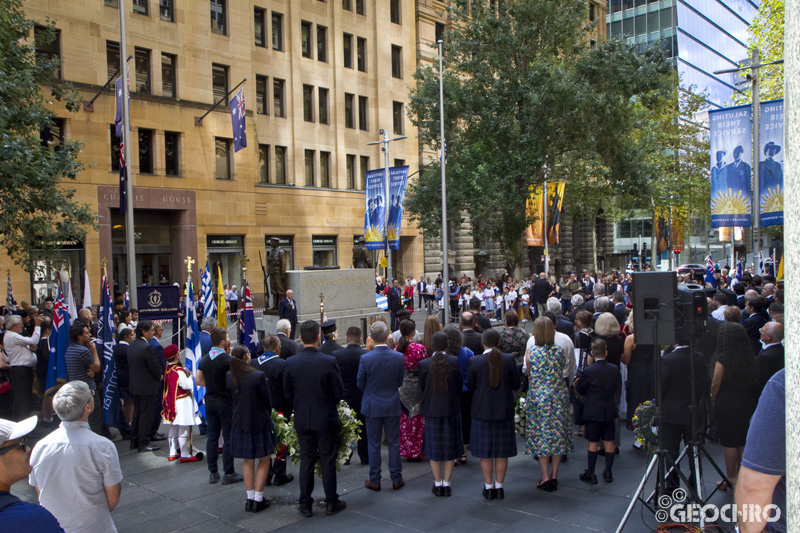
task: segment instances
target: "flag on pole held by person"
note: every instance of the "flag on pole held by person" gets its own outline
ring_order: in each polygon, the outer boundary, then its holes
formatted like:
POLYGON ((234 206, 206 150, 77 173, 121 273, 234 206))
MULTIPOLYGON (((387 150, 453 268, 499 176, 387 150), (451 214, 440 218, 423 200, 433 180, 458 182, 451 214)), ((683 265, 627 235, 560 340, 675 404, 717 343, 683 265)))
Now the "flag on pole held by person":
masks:
POLYGON ((234 153, 247 146, 246 130, 245 111, 246 113, 243 87, 241 87, 230 101, 230 109, 232 121, 232 125, 234 146, 234 153))
POLYGON ((13 314, 14 311, 16 311, 16 307, 13 295, 12 284, 11 285, 10 271, 7 274, 7 292, 5 308, 5 314, 13 314))
POLYGON ((205 268, 202 274, 201 287, 202 294, 200 298, 203 306, 203 317, 216 317, 217 311, 212 290, 212 281, 208 262, 207 260, 205 268))
POLYGON ((227 328, 227 313, 225 299, 225 293, 221 277, 221 270, 219 265, 217 265, 217 309, 218 327, 227 328))
POLYGON ((59 283, 56 301, 54 302, 53 319, 53 329, 50 338, 50 353, 48 361, 48 367, 45 388, 46 394, 51 395, 55 393, 61 385, 65 383, 67 379, 67 370, 65 356, 66 349, 69 343, 68 330, 70 326, 70 319, 68 310, 61 291, 61 286, 59 283))
POLYGON ((85 269, 84 289, 82 305, 84 307, 92 307, 92 302, 90 286, 90 281, 89 277, 88 270, 85 269))
POLYGON ((77 309, 72 286, 71 277, 68 280, 68 287, 67 300, 66 298, 68 312, 70 317, 70 321, 73 322, 77 319, 77 309))
MULTIPOLYGON (((202 354, 197 317, 197 312, 194 305, 189 304, 187 307, 187 313, 185 363, 186 368, 192 372, 193 394, 198 409, 197 414, 205 418, 205 410, 203 400, 206 391, 206 387, 197 386, 194 379, 194 373, 196 373, 202 354)), ((187 290, 187 302, 193 302, 193 289, 191 280, 189 278, 187 290)))
POLYGON ((248 348, 252 357, 257 357, 258 345, 259 340, 256 328, 252 301, 251 294, 249 287, 249 283, 245 279, 244 284, 243 298, 239 328, 239 342, 248 348))
POLYGON ((717 282, 714 276, 714 266, 710 254, 707 258, 707 262, 705 278, 705 282, 711 284, 713 288, 717 288, 717 282))
POLYGON ((103 404, 104 422, 107 426, 120 428, 122 424, 121 409, 121 401, 119 393, 118 379, 113 352, 115 344, 114 308, 106 277, 104 274, 101 281, 101 301, 98 316, 98 332, 96 340, 98 355, 102 354, 104 370, 103 381, 103 404))

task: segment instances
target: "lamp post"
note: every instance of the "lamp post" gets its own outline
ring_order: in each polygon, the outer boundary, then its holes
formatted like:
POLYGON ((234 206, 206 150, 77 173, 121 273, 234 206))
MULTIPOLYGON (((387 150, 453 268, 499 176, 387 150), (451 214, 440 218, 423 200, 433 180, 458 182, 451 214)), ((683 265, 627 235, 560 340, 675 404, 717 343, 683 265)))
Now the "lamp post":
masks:
POLYGON ((443 41, 438 39, 439 67, 440 110, 440 153, 442 213, 442 266, 443 272, 442 281, 442 289, 443 293, 442 298, 444 313, 444 323, 446 326, 449 322, 450 311, 449 306, 449 274, 447 240, 446 188, 446 153, 444 119, 443 80, 443 55, 442 53, 443 41))

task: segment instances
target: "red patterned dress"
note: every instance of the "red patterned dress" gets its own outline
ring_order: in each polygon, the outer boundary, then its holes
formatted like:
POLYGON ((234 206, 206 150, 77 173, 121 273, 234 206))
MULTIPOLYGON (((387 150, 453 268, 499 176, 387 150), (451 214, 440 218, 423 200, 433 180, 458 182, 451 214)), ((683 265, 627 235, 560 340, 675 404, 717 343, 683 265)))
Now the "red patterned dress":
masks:
POLYGON ((404 353, 405 371, 404 383, 401 389, 401 399, 409 414, 402 413, 400 423, 400 453, 402 457, 409 459, 420 458, 424 455, 422 451, 424 428, 424 417, 418 414, 421 398, 418 385, 418 366, 420 361, 428 356, 423 345, 416 343, 410 343, 404 353))

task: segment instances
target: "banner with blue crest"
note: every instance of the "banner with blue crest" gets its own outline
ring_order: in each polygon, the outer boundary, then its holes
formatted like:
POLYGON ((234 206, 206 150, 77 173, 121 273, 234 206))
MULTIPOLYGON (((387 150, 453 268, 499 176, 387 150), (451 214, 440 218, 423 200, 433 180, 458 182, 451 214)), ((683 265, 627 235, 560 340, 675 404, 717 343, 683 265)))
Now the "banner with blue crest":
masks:
POLYGON ((784 187, 783 165, 784 155, 784 100, 779 100, 761 103, 760 127, 759 168, 759 199, 761 222, 761 226, 784 225, 783 207, 784 187))
POLYGON ((751 227, 751 186, 753 157, 752 155, 751 110, 749 105, 709 111, 711 164, 710 178, 711 182, 711 227, 751 227))

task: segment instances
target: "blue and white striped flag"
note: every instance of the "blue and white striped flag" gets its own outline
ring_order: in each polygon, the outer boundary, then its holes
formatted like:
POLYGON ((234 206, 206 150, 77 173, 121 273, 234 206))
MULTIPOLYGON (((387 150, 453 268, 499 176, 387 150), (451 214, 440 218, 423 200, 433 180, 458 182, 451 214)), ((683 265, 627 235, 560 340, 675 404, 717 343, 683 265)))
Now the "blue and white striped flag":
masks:
MULTIPOLYGON (((186 368, 195 374, 202 355, 202 349, 199 334, 199 328, 197 320, 197 312, 194 305, 189 304, 187 306, 187 323, 186 340, 185 363, 186 368)), ((193 376, 194 396, 200 416, 205 417, 205 408, 203 403, 203 399, 206 391, 206 387, 197 386, 193 376)), ((187 302, 193 302, 193 291, 191 279, 188 279, 188 287, 187 302)))
POLYGON ((6 314, 12 314, 16 311, 16 307, 14 299, 11 281, 10 276, 10 270, 7 274, 7 291, 5 311, 6 314))
POLYGON ((211 316, 216 318, 217 312, 216 304, 212 288, 212 283, 208 260, 206 263, 205 269, 202 274, 202 282, 201 289, 202 291, 201 300, 203 307, 203 316, 207 317, 211 316))
POLYGON ((384 295, 376 294, 376 306, 380 308, 381 310, 386 311, 388 310, 388 300, 386 296, 384 295))

